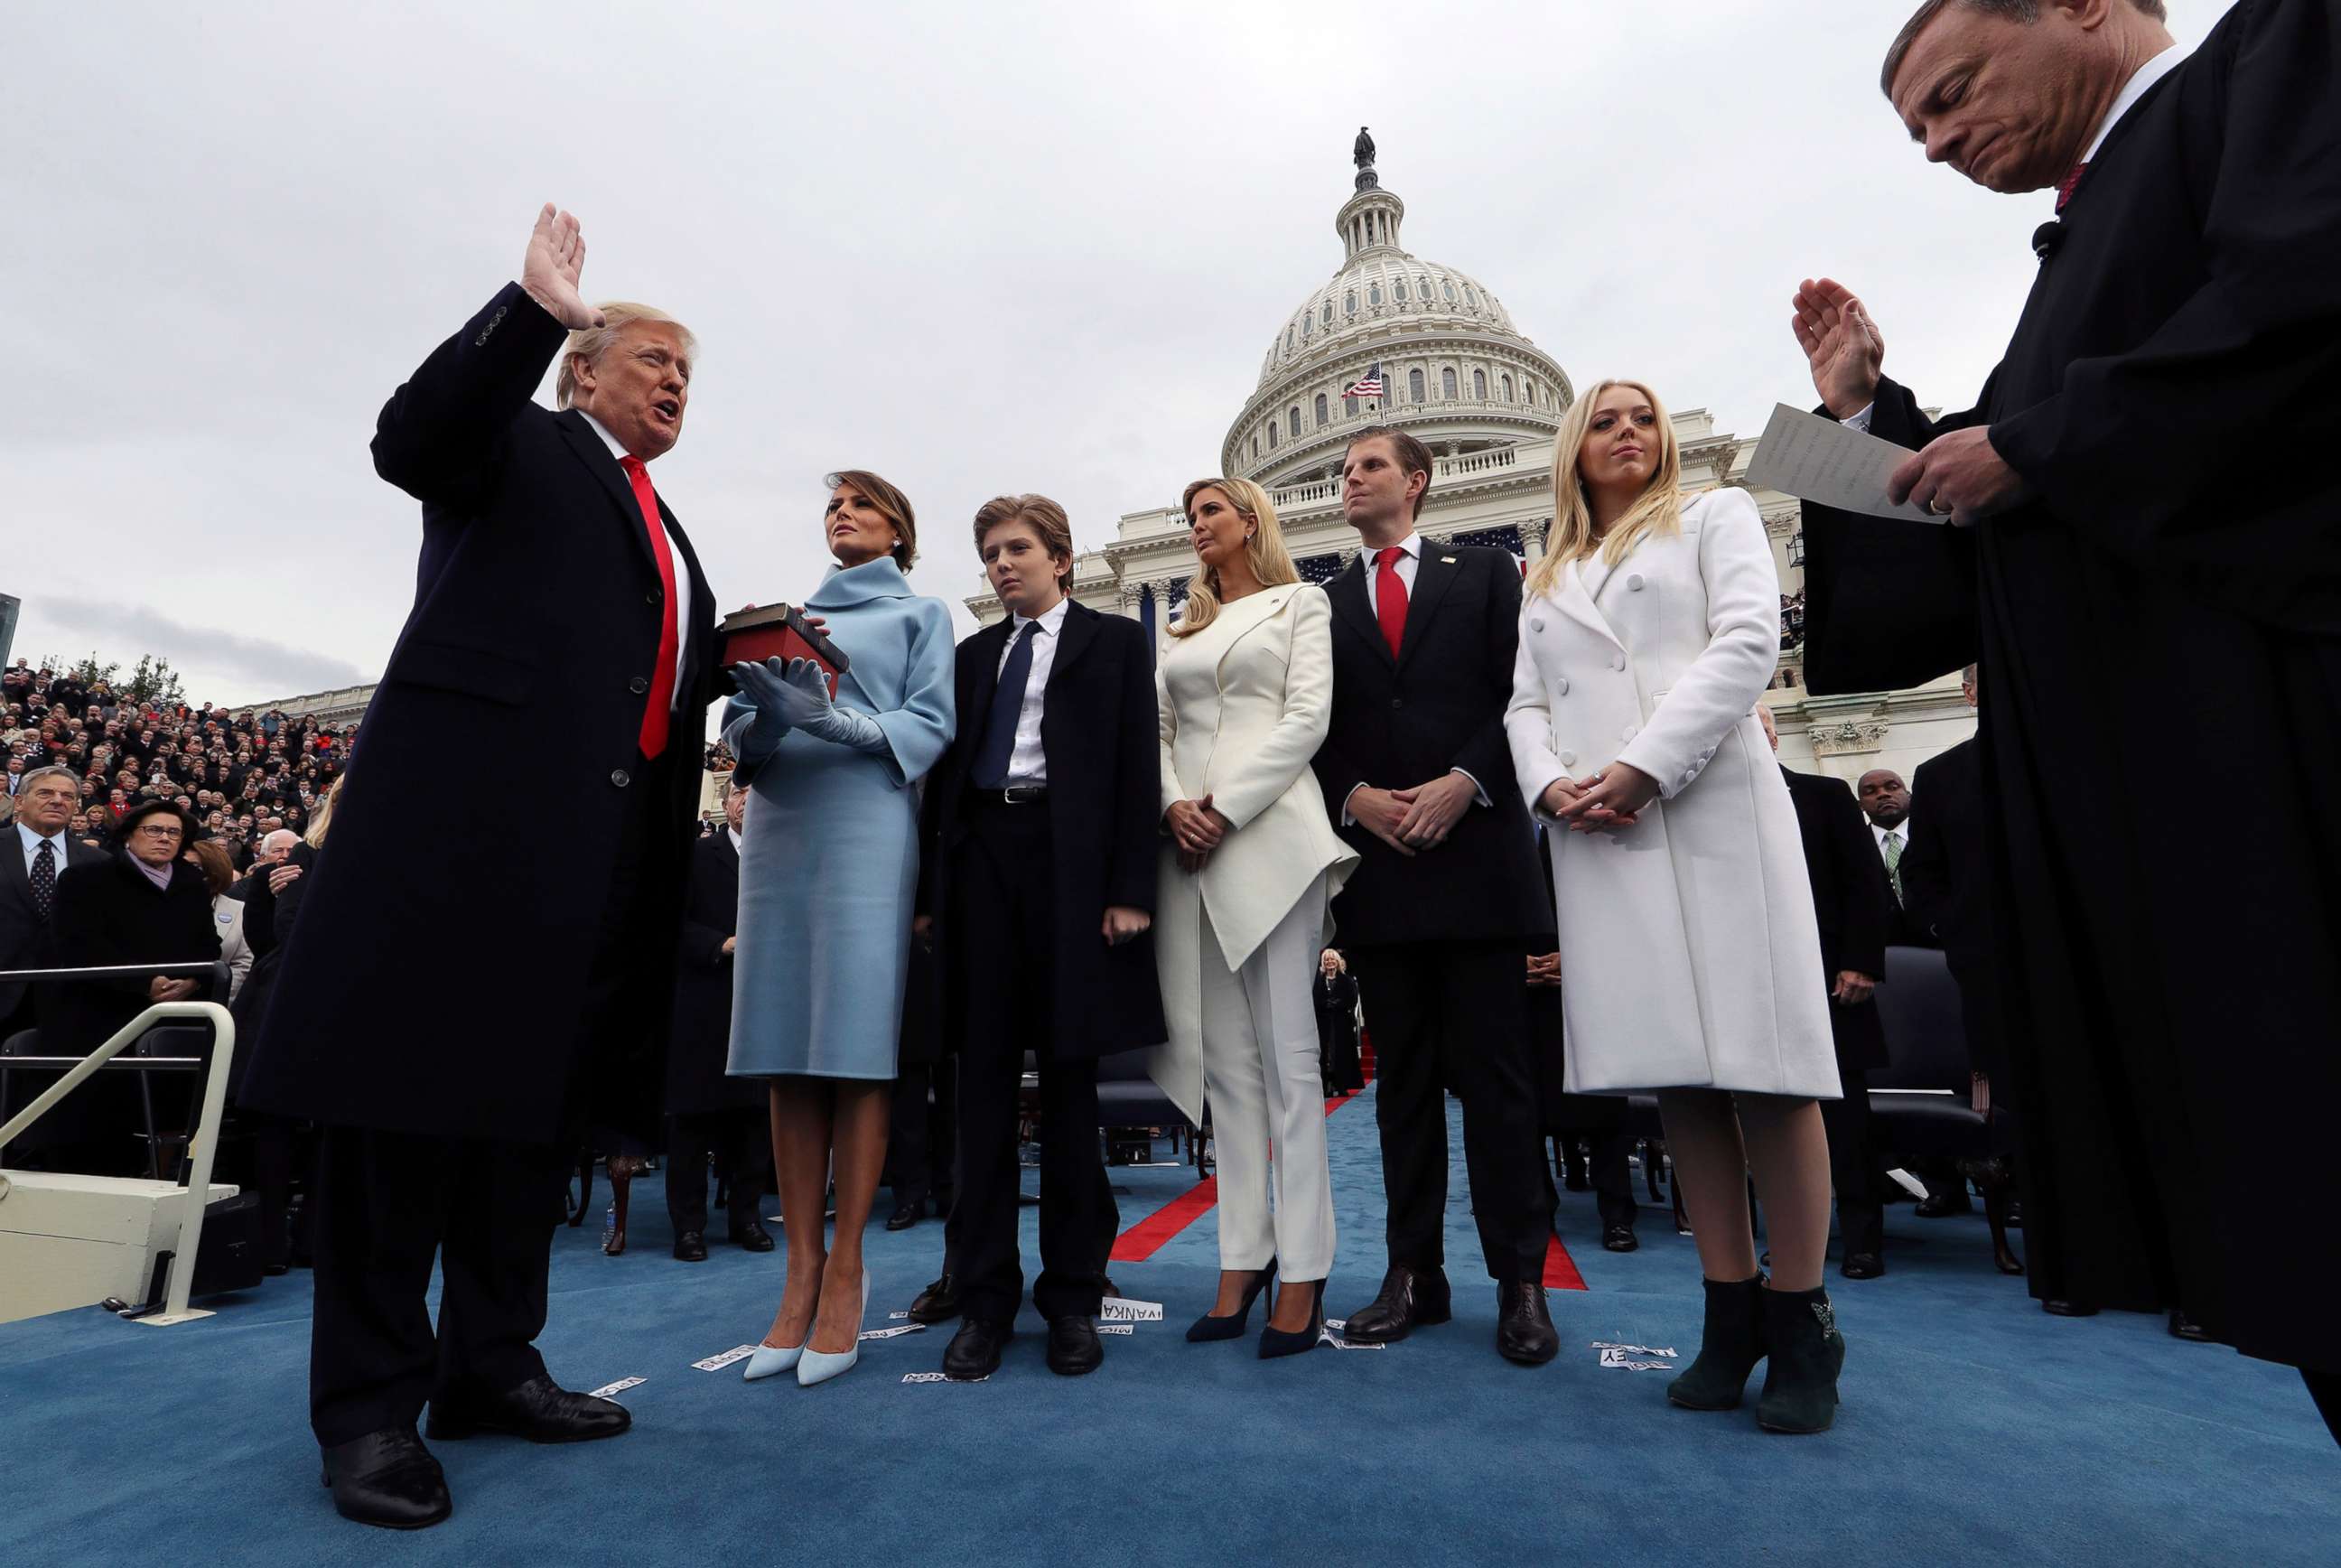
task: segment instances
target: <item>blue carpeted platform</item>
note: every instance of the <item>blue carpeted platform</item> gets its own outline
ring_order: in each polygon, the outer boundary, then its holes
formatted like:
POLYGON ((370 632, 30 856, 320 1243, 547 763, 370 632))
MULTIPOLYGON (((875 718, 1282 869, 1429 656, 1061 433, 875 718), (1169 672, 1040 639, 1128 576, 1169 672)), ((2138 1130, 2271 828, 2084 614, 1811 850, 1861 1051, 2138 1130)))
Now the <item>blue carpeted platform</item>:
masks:
MULTIPOLYGON (((150 1330, 89 1309, 0 1328, 0 1562, 15 1567, 191 1559, 228 1563, 1642 1563, 2330 1564, 2341 1560, 2341 1459, 2292 1372, 2171 1339, 2147 1316, 2052 1320, 1991 1267, 1980 1217, 1926 1222, 1889 1210, 1887 1277, 1831 1284, 1850 1348, 1837 1430, 1809 1440, 1760 1434, 1749 1411, 1701 1416, 1667 1406, 1661 1373, 1599 1369, 1595 1339, 1695 1349, 1700 1311, 1695 1256, 1661 1209, 1644 1206, 1639 1253, 1602 1253, 1589 1194, 1564 1194, 1559 1227, 1590 1291, 1553 1293, 1565 1352, 1545 1369, 1513 1367, 1492 1353, 1493 1298, 1470 1230, 1458 1159, 1449 1234, 1458 1319, 1395 1347, 1259 1363, 1249 1341, 1190 1347, 1180 1331, 1210 1300, 1217 1253, 1208 1214, 1145 1263, 1114 1265, 1125 1294, 1165 1303, 1167 1321, 1109 1341, 1105 1369, 1081 1381, 1051 1376, 1030 1311, 1001 1374, 985 1384, 903 1383, 938 1365, 947 1328, 867 1344, 859 1368, 813 1391, 690 1364, 759 1337, 777 1299, 782 1258, 718 1247, 703 1265, 672 1261, 658 1176, 638 1184, 630 1253, 605 1259, 592 1227, 559 1233, 544 1351, 557 1377, 585 1390, 633 1375, 636 1430, 615 1442, 549 1449, 498 1438, 440 1444, 457 1503, 446 1525, 410 1536, 352 1527, 334 1515, 304 1423, 308 1276, 296 1272, 191 1325, 150 1330)), ((1370 1300, 1381 1269, 1380 1174, 1370 1090, 1330 1123, 1342 1246, 1329 1303, 1338 1313, 1370 1300)), ((941 1225, 870 1234, 875 1328, 938 1271, 941 1225)), ((1181 1170, 1116 1171, 1125 1227, 1187 1189, 1181 1170)))

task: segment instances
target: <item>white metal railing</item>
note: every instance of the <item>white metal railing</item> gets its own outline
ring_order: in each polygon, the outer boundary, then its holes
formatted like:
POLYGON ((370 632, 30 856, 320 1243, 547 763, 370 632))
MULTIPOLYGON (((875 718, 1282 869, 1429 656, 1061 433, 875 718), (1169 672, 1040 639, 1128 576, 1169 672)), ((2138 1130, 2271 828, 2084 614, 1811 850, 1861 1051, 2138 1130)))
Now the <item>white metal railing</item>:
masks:
MULTIPOLYGON (((163 1313, 134 1320, 158 1327, 212 1315, 188 1307, 224 1103, 226 1083, 235 1039, 235 1026, 227 1008, 216 1003, 183 1001, 149 1005, 0 1128, 0 1148, 18 1137, 60 1101, 143 1036, 155 1024, 171 1019, 208 1020, 215 1035, 198 1123, 189 1152, 191 1165, 163 1313)), ((155 965, 129 966, 141 975, 154 973, 155 965)), ((5 1177, 0 1175, 0 1199, 5 1199, 5 1177)))

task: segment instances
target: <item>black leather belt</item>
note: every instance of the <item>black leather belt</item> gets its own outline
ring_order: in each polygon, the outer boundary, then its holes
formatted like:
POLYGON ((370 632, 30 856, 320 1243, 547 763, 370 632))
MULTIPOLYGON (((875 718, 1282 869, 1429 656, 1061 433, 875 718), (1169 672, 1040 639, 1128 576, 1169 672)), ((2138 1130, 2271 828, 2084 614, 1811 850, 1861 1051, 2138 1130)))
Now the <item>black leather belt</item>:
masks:
POLYGON ((986 804, 1024 805, 1044 803, 1048 795, 1047 785, 971 790, 968 798, 971 804, 986 804))

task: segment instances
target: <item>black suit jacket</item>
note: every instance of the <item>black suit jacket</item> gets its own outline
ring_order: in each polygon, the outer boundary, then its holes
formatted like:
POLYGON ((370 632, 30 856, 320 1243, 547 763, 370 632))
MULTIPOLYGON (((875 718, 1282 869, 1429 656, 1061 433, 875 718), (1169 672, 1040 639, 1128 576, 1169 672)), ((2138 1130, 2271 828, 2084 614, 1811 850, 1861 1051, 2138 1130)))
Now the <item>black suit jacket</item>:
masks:
MULTIPOLYGON (((1833 989, 1839 972, 1855 970, 1882 983, 1893 907, 1891 893, 1867 821, 1850 788, 1840 780, 1782 768, 1798 816, 1819 931, 1824 989, 1833 989)), ((1864 1071, 1887 1065, 1887 1048, 1875 1000, 1848 1007, 1832 1000, 1828 1008, 1840 1073, 1864 1071)))
MULTIPOLYGON (((40 968, 55 965, 55 914, 44 921, 34 905, 18 830, 14 824, 0 825, 0 970, 40 968)), ((108 856, 67 834, 61 835, 60 851, 64 858, 57 867, 60 882, 67 870, 105 864, 108 856)), ((30 991, 26 983, 0 983, 0 1023, 11 1019, 30 991)), ((17 1019, 17 1027, 32 1026, 33 1019, 17 1019)))
MULTIPOLYGON (((60 967, 218 961, 220 954, 218 929, 204 878, 194 865, 180 862, 167 888, 157 888, 135 865, 126 852, 119 852, 97 864, 75 867, 59 881, 55 952, 60 967)), ((45 1049, 79 1054, 93 1050, 149 1004, 149 975, 132 975, 117 979, 44 984, 40 1028, 45 1049)))
MULTIPOLYGON (((1049 1047, 1060 1058, 1092 1058, 1166 1039, 1151 934, 1111 949, 1101 936, 1104 912, 1110 905, 1154 910, 1161 851, 1161 766, 1151 650, 1139 624, 1074 604, 1069 604, 1045 690, 1041 735, 1047 767, 1056 920, 1054 1037, 1049 1047)), ((957 645, 955 667, 957 737, 925 781, 919 911, 932 916, 943 959, 930 970, 948 997, 954 989, 950 889, 952 861, 968 836, 969 770, 987 728, 1011 617, 979 631, 957 645)), ((945 1049, 960 1044, 961 1008, 950 1004, 940 1009, 945 1049)))
POLYGON ((1332 906, 1343 946, 1439 940, 1521 940, 1553 924, 1534 862, 1536 835, 1516 781, 1502 717, 1510 696, 1522 594, 1519 564, 1504 552, 1424 540, 1400 654, 1393 658, 1369 603, 1363 554, 1325 587, 1332 605, 1335 682, 1328 737, 1313 761, 1329 814, 1362 860, 1332 906), (1476 779, 1491 804, 1468 807, 1444 844, 1408 859, 1360 825, 1340 826, 1345 801, 1357 785, 1410 789, 1459 768, 1476 779))
POLYGON ((722 945, 737 933, 740 857, 726 829, 692 844, 690 883, 682 919, 672 1023, 666 1067, 666 1109, 674 1115, 698 1114, 738 1107, 752 1108, 766 1104, 768 1090, 763 1080, 730 1078, 725 1072, 732 1013, 733 960, 722 945))
MULTIPOLYGON (((577 1069, 585 984, 624 814, 640 808, 637 738, 666 611, 660 574, 625 474, 580 413, 549 413, 530 400, 566 335, 514 284, 432 355, 383 409, 373 447, 376 471, 423 504, 417 595, 347 766, 329 854, 303 880, 304 906, 254 1053, 245 1098, 259 1110, 392 1131, 538 1142, 558 1140, 577 1069), (517 745, 525 748, 534 818, 519 834, 449 784, 451 766, 517 745), (446 878, 454 865, 483 895, 448 898, 446 878)), ((671 985, 687 848, 699 790, 701 733, 716 677, 715 601, 687 537, 661 503, 675 546, 687 654, 670 733, 666 784, 638 920, 662 934, 641 955, 653 987, 671 985)), ((668 1004, 663 995, 641 1022, 645 1044, 613 1074, 593 1074, 575 1103, 602 1125, 654 1134, 668 1004)))
POLYGON ((1988 965, 1992 928, 1988 895, 1981 743, 1972 738, 1922 764, 1915 772, 1907 845, 1900 865, 1907 912, 1931 941, 1941 947, 1954 974, 1971 975, 1988 965))

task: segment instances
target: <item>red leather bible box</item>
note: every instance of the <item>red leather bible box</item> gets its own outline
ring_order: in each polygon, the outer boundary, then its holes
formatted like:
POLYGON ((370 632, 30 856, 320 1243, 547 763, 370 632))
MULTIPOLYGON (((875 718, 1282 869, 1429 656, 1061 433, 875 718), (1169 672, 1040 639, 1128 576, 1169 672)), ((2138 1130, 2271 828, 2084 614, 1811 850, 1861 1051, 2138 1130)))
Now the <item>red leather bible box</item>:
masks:
POLYGON ((836 695, 839 675, 850 669, 850 659, 821 631, 812 625, 798 608, 784 603, 742 611, 724 618, 719 629, 724 666, 777 656, 784 661, 809 657, 828 672, 828 684, 832 700, 836 695))

